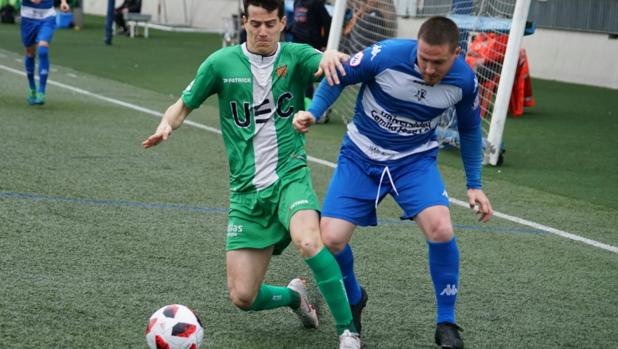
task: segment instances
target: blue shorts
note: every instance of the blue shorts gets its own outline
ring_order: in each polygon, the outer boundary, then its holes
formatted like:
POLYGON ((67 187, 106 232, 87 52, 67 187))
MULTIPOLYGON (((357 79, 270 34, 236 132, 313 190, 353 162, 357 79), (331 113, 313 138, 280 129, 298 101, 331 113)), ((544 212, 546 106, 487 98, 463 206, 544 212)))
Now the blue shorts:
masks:
POLYGON ((424 209, 433 206, 449 206, 448 196, 436 163, 437 155, 437 150, 431 150, 420 154, 416 154, 397 161, 379 162, 368 159, 352 142, 344 142, 341 149, 336 170, 332 177, 322 210, 322 216, 342 219, 360 226, 377 225, 376 209, 377 205, 387 194, 391 194, 395 200, 403 210, 402 219, 412 219, 424 209))
POLYGON ((21 37, 24 47, 29 47, 41 41, 51 42, 56 26, 56 18, 52 16, 44 19, 40 19, 22 18, 21 23, 21 37))

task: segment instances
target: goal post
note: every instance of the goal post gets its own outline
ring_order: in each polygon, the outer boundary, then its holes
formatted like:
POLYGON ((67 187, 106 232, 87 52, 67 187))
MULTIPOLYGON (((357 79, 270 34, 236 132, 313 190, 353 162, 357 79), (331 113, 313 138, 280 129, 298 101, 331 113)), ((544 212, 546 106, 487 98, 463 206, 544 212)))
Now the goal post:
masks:
MULTIPOLYGON (((416 33, 421 23, 430 16, 441 15, 451 18, 458 26, 461 32, 460 46, 468 64, 475 70, 479 81, 480 99, 483 129, 484 164, 499 165, 502 160, 502 137, 521 46, 531 0, 335 0, 332 23, 327 47, 353 54, 357 51, 378 41, 395 37, 416 38, 416 33)), ((459 142, 454 120, 454 111, 445 112, 437 134, 440 142, 450 145, 458 146, 459 142)), ((340 116, 345 122, 349 122, 353 113, 354 103, 358 87, 346 88, 334 108, 334 114, 340 116)))

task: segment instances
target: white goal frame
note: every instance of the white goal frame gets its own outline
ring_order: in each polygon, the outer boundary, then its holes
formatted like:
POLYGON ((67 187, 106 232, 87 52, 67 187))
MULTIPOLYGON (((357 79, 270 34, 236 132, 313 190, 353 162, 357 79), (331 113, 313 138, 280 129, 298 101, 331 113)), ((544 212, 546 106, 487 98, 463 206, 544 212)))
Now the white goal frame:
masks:
MULTIPOLYGON (((502 151, 502 138, 508 111, 508 107, 518 62, 520 48, 526 25, 531 0, 516 0, 513 13, 508 31, 508 39, 507 46, 500 74, 500 81, 499 81, 484 149, 484 156, 483 160, 484 164, 497 165, 502 151)), ((339 44, 343 28, 345 11, 346 11, 347 0, 336 0, 334 7, 331 27, 327 47, 329 49, 338 49, 339 44)))

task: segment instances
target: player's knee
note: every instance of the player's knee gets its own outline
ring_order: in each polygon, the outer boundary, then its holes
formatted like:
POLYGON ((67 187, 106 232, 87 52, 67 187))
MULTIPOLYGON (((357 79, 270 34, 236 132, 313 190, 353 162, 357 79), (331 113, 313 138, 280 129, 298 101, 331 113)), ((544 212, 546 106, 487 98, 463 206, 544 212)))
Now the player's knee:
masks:
POLYGON ((49 53, 49 48, 46 46, 39 46, 37 50, 37 51, 39 58, 47 57, 49 53))
POLYGON ((315 229, 315 231, 308 232, 300 237, 293 240, 295 247, 302 253, 303 257, 307 258, 316 255, 321 249, 323 245, 322 241, 320 239, 320 235, 319 230, 315 229))
POLYGON ((238 308, 245 311, 250 309, 256 295, 251 294, 250 292, 246 292, 233 288, 229 292, 230 301, 238 308))
POLYGON ((330 253, 336 254, 340 253, 345 247, 347 243, 348 242, 340 238, 340 236, 334 234, 324 233, 322 234, 322 238, 324 245, 332 252, 330 253))
POLYGON ((34 57, 36 50, 36 46, 30 46, 32 47, 27 47, 25 50, 25 54, 29 57, 34 57))
POLYGON ((452 227, 450 223, 446 221, 438 221, 431 225, 426 233, 428 240, 435 242, 447 242, 451 240, 454 235, 452 227))

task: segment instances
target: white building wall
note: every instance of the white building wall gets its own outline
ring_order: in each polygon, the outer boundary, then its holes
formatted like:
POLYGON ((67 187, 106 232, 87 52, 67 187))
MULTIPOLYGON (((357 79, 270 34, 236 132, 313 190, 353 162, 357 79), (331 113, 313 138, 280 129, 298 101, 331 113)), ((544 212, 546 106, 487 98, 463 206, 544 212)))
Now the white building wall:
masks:
MULTIPOLYGON (((527 51, 532 77, 618 89, 618 40, 608 38, 608 34, 600 34, 544 29, 537 29, 536 33, 523 39, 523 46, 527 51)), ((238 12, 239 0, 143 0, 142 13, 152 14, 154 21, 175 24, 186 24, 220 33, 223 27, 223 20, 238 12)), ((399 32, 401 37, 415 38, 422 19, 407 19, 399 18, 399 32)), ((107 7, 107 0, 83 0, 85 12, 90 14, 105 15, 107 7)), ((116 0, 118 6, 123 0, 116 0)))
MULTIPOLYGON (((142 13, 152 15, 153 22, 157 23, 173 25, 186 25, 203 29, 209 31, 218 32, 222 31, 224 18, 229 18, 232 13, 237 13, 239 6, 239 0, 142 0, 142 13)), ((84 8, 85 13, 106 16, 108 0, 83 0, 84 8)), ((124 0, 115 0, 116 7, 120 6, 124 0)))
MULTIPOLYGON (((526 50, 532 77, 588 85, 618 89, 618 39, 609 39, 607 34, 588 33, 537 28, 536 32, 530 36, 525 36, 523 40, 523 46, 526 50)), ((400 18, 398 23, 400 36, 404 37, 415 38, 423 19, 406 19, 400 18)))

